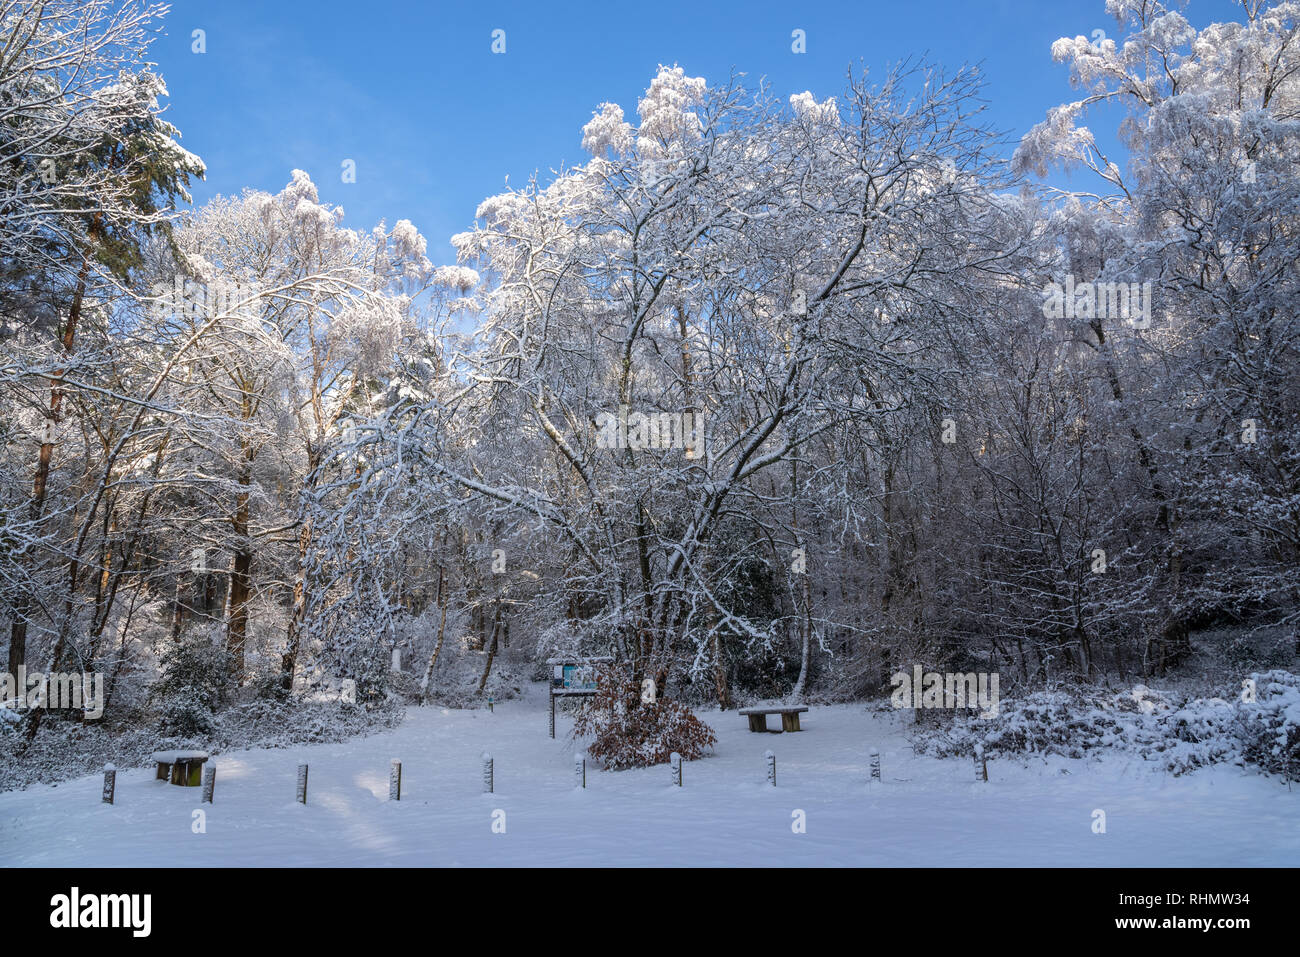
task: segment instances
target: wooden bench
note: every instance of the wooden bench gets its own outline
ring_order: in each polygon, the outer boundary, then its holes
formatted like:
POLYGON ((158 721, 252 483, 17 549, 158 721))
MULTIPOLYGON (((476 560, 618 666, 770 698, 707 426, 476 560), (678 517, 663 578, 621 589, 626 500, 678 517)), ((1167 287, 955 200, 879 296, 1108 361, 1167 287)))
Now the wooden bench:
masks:
POLYGON ((151 758, 157 765, 156 780, 170 780, 171 784, 183 786, 201 786, 202 766, 209 757, 209 753, 202 751, 188 751, 176 750, 155 752, 151 758))
POLYGON ((799 705, 744 708, 739 710, 739 714, 744 715, 748 718, 750 732, 767 732, 766 716, 770 714, 781 714, 783 732, 800 732, 799 714, 809 710, 807 706, 799 705))

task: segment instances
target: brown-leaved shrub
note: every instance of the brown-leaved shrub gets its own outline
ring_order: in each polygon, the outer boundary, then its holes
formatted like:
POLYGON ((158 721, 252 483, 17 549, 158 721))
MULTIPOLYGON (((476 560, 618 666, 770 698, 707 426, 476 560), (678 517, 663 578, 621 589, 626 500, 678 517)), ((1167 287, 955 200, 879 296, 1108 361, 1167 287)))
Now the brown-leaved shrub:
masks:
POLYGON ((701 757, 705 748, 712 748, 717 741, 714 732, 681 702, 660 698, 643 702, 640 686, 620 667, 605 667, 598 670, 596 693, 586 700, 577 717, 573 732, 575 738, 590 736, 594 739, 587 749, 589 754, 613 770, 667 763, 674 751, 689 760, 701 757))

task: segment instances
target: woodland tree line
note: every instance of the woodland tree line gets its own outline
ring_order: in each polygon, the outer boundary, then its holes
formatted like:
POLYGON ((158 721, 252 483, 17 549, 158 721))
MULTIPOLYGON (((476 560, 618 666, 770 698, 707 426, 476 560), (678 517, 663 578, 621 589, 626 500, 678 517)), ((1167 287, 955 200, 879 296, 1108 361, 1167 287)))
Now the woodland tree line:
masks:
POLYGON ((1123 39, 1062 39, 1051 48, 1080 92, 1014 144, 984 123, 978 71, 911 60, 880 75, 851 72, 839 97, 782 96, 740 75, 710 83, 661 67, 629 120, 620 106, 602 103, 580 135, 591 160, 483 201, 471 229, 452 238, 459 262, 436 267, 411 222, 356 229, 301 170, 276 194, 253 189, 191 207, 186 186, 205 171, 161 114, 162 78, 144 63, 161 6, 133 0, 0 0, 0 620, 8 639, 8 670, 103 671, 113 689, 148 685, 184 642, 219 653, 230 683, 278 694, 323 675, 354 679, 363 699, 384 695, 394 646, 426 677, 453 645, 480 655, 483 683, 505 645, 532 662, 558 652, 612 655, 667 696, 732 704, 744 696, 873 695, 900 669, 1001 670, 1005 685, 1160 674, 1189 657, 1194 632, 1230 626, 1290 655, 1300 614, 1300 176, 1300 6, 1247 0, 1238 20, 1197 30, 1158 2, 1114 1, 1123 39), (700 417, 704 447, 635 440, 610 449, 597 422, 619 413, 700 417), (1089 305, 1096 283, 1151 284, 1149 322, 1089 305), (1083 121, 1123 115, 1123 162, 1107 157, 1083 121), (1068 318, 1048 308, 1045 288, 1068 280, 1080 298, 1068 318), (1070 168, 1079 192, 1042 185, 1070 168))

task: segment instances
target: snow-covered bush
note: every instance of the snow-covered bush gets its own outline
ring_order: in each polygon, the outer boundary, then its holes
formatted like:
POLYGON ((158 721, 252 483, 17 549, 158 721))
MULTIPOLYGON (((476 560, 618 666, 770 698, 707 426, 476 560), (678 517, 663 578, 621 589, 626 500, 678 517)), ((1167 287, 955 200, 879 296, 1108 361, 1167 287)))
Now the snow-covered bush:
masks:
POLYGON ((997 716, 987 719, 977 716, 957 715, 951 727, 937 731, 925 738, 924 749, 939 756, 970 755, 978 744, 986 755, 1048 753, 1078 758, 1091 749, 1113 746, 1124 741, 1125 730, 1120 719, 1122 713, 1108 714, 1103 708, 1103 696, 1080 689, 1059 690, 1034 692, 1021 699, 1002 698, 997 716))
POLYGON ((1265 772, 1292 776, 1300 762, 1300 677, 1282 670, 1249 675, 1256 692, 1253 700, 1234 693, 1224 697, 1194 698, 1154 713, 1153 720, 1137 728, 1138 749, 1144 758, 1157 761, 1174 775, 1217 763, 1253 764, 1265 772))
POLYGON ((208 747, 284 747, 292 744, 338 742, 377 728, 392 727, 399 723, 403 713, 401 706, 384 702, 370 705, 354 704, 339 701, 313 703, 261 698, 224 709, 215 718, 213 731, 206 738, 208 747))
POLYGON ((1138 729, 1139 751, 1145 759, 1157 761, 1167 770, 1176 775, 1205 766, 1232 761, 1237 755, 1234 729, 1239 717, 1238 706, 1219 698, 1191 700, 1179 707, 1157 712, 1149 726, 1138 729))
POLYGON ((667 763, 673 751, 690 760, 701 757, 705 748, 710 748, 717 742, 714 732, 679 701, 660 698, 643 702, 640 684, 618 667, 604 667, 597 671, 597 692, 585 701, 576 718, 573 734, 574 738, 592 736, 593 740, 587 747, 587 752, 613 770, 667 763))
POLYGON ((265 747, 280 748, 305 743, 337 743, 359 735, 396 726, 403 716, 403 708, 385 702, 371 708, 338 702, 308 702, 262 698, 224 707, 215 714, 202 715, 210 726, 206 732, 187 735, 166 733, 129 722, 110 726, 100 723, 65 721, 44 723, 36 737, 19 753, 25 742, 20 734, 0 735, 0 789, 22 788, 35 783, 54 783, 99 771, 109 761, 120 769, 149 766, 150 753, 162 749, 203 749, 215 755, 243 748, 265 747))
POLYGON ((222 703, 225 689, 234 664, 231 656, 208 628, 195 628, 183 634, 175 641, 167 641, 160 654, 161 676, 152 689, 152 695, 160 709, 160 730, 167 734, 187 736, 205 733, 212 729, 212 715, 222 703))
POLYGON ((1020 698, 1003 698, 997 717, 988 720, 960 715, 945 729, 918 728, 918 749, 936 756, 968 756, 979 746, 986 755, 1054 754, 1077 759, 1105 748, 1129 750, 1175 775, 1221 763, 1252 764, 1264 771, 1292 777, 1300 767, 1300 677, 1281 669, 1249 676, 1256 690, 1255 700, 1244 700, 1240 694, 1203 698, 1140 686, 1112 696, 1093 689, 1039 691, 1020 698))
POLYGON ((1282 669, 1250 676, 1255 685, 1256 701, 1240 702, 1236 705, 1237 719, 1235 730, 1242 758, 1267 772, 1282 774, 1290 781, 1300 769, 1300 677, 1282 669))
POLYGON ((356 615, 324 641, 318 660, 331 673, 341 678, 354 681, 357 701, 369 703, 381 700, 387 694, 391 650, 386 629, 380 622, 356 615))

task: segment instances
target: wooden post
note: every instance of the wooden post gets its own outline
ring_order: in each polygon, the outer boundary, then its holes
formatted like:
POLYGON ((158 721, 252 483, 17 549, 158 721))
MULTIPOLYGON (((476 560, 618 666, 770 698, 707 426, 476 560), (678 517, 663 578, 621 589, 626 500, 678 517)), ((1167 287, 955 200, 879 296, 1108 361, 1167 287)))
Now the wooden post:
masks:
POLYGON ((770 749, 765 752, 766 767, 768 783, 775 788, 776 785, 776 761, 774 753, 770 749))
POLYGON ((389 800, 394 801, 400 801, 401 791, 401 761, 395 758, 391 760, 390 775, 389 800))
POLYGON ((483 769, 483 789, 484 793, 494 793, 494 774, 493 759, 489 752, 485 751, 482 753, 483 769))
POLYGON ((114 803, 115 783, 115 766, 110 763, 105 765, 104 770, 104 777, 102 795, 102 803, 106 803, 112 805, 114 803))
POLYGON ((870 768, 870 779, 876 781, 881 781, 881 757, 878 748, 872 748, 869 754, 870 768))
POLYGON ((549 733, 551 738, 555 739, 555 696, 552 688, 549 694, 549 733))
POLYGON ((201 803, 213 803, 215 783, 215 765, 208 763, 204 769, 201 799, 201 803))
POLYGON ((682 780, 681 757, 679 753, 673 752, 670 757, 670 767, 673 785, 680 787, 682 786, 682 780))
POLYGON ((585 789, 586 785, 585 762, 585 758, 580 754, 575 754, 574 759, 574 772, 578 787, 585 789))
POLYGON ((298 803, 307 804, 308 765, 304 763, 298 766, 297 781, 297 789, 296 798, 298 803))
POLYGON ((975 777, 976 781, 988 782, 987 765, 981 746, 977 746, 974 753, 973 758, 975 777))

